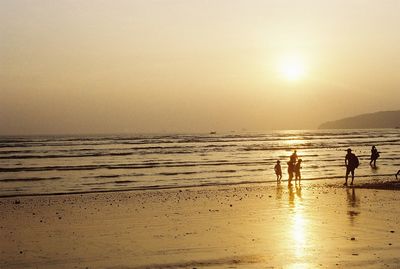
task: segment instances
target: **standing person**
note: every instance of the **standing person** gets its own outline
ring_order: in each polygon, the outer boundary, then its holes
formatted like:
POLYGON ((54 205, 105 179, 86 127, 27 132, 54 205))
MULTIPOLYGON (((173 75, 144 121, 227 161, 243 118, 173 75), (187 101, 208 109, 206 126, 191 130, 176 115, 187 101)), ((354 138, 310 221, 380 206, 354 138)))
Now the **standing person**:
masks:
POLYGON ((400 174, 400 170, 398 170, 398 171, 395 176, 396 176, 396 179, 398 179, 398 175, 400 174))
POLYGON ((378 151, 375 146, 372 146, 371 153, 370 162, 370 166, 376 167, 376 161, 379 157, 380 156, 378 151), (373 166, 372 164, 373 162, 373 166))
POLYGON ((355 169, 359 166, 359 162, 358 157, 354 154, 353 154, 351 149, 349 147, 347 150, 347 153, 345 157, 346 172, 345 181, 344 185, 347 186, 348 176, 351 172, 352 180, 350 185, 353 185, 354 177, 354 173, 355 169))
POLYGON ((280 183, 281 181, 282 175, 282 171, 281 167, 280 162, 278 159, 274 168, 275 173, 277 177, 277 183, 280 183))
POLYGON ((290 157, 290 163, 291 161, 294 165, 296 163, 298 158, 297 151, 298 150, 294 150, 291 156, 290 157))
POLYGON ((295 182, 297 182, 297 178, 299 180, 299 184, 300 184, 301 178, 301 174, 300 170, 302 167, 301 168, 302 159, 299 159, 297 163, 296 163, 294 168, 295 176, 295 182))
POLYGON ((287 161, 288 167, 288 177, 289 175, 288 182, 288 186, 291 186, 292 184, 291 182, 293 178, 294 168, 295 164, 291 161, 289 161, 288 163, 287 161))

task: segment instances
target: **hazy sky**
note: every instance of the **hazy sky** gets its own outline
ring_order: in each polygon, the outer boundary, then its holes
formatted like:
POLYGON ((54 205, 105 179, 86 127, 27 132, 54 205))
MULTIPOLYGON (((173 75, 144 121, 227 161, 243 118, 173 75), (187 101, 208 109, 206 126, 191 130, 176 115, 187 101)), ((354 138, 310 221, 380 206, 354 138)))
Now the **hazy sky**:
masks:
POLYGON ((321 122, 367 112, 400 109, 400 1, 383 0, 379 1, 331 0, 300 1, 200 0, 86 1, 40 0, 34 1, 0 0, 0 134, 139 132, 197 132, 243 130, 295 129, 316 128, 321 122), (301 75, 291 80, 284 73, 292 68, 301 68, 301 75), (284 59, 294 62, 301 67, 294 67, 284 59))

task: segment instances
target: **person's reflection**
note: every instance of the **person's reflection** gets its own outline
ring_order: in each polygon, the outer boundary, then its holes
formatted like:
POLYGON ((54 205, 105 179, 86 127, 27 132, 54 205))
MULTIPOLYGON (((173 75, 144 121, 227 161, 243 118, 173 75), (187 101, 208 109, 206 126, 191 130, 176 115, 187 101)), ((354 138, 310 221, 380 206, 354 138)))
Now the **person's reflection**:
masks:
POLYGON ((300 185, 296 185, 296 196, 301 199, 302 199, 302 192, 301 194, 302 189, 300 185))
POLYGON ((295 205, 294 200, 295 199, 295 195, 293 190, 293 186, 288 186, 289 196, 289 205, 292 209, 295 205))
POLYGON ((351 189, 351 194, 350 192, 350 188, 346 188, 347 200, 348 204, 348 208, 349 208, 347 213, 349 217, 351 224, 353 225, 356 218, 360 213, 360 212, 356 210, 359 206, 359 200, 356 196, 355 189, 354 187, 352 188, 351 189))
POLYGON ((283 189, 281 184, 279 183, 277 183, 276 194, 276 198, 277 200, 281 200, 282 198, 283 189))

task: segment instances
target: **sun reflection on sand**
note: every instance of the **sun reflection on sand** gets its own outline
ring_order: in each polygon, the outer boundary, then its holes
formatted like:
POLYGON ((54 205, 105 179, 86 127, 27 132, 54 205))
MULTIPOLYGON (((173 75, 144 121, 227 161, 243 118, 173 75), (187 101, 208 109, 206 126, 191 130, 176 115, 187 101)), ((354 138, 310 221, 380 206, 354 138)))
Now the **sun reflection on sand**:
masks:
POLYGON ((306 222, 303 216, 301 211, 297 211, 293 216, 292 223, 293 221, 292 239, 293 237, 294 255, 295 257, 300 258, 304 256, 304 248, 306 243, 305 226, 305 222, 306 222))
MULTIPOLYGON (((306 229, 307 231, 307 220, 303 213, 303 209, 301 191, 301 187, 296 185, 296 191, 294 194, 293 188, 289 186, 289 205, 291 209, 290 213, 291 231, 290 237, 291 239, 289 242, 292 248, 293 252, 292 256, 298 259, 305 257, 305 249, 307 242, 306 229)), ((307 264, 301 263, 295 263, 289 268, 307 268, 307 264)))
POLYGON ((310 268, 310 264, 306 263, 295 263, 290 265, 288 265, 290 266, 286 268, 291 269, 304 269, 308 268, 306 269, 310 268))

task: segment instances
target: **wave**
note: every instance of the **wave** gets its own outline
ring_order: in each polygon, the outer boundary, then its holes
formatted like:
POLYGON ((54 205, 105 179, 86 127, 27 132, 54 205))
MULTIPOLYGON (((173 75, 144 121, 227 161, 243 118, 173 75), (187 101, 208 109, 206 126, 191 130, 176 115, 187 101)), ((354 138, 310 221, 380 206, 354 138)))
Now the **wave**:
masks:
POLYGON ((90 148, 61 150, 62 149, 45 151, 41 150, 12 150, 0 151, 0 159, 6 160, 19 159, 46 159, 69 158, 80 158, 111 157, 119 156, 123 157, 142 155, 170 155, 191 154, 215 152, 241 152, 264 151, 290 151, 294 148, 300 150, 340 149, 340 148, 369 146, 372 144, 377 144, 381 146, 396 146, 400 145, 400 139, 391 139, 393 140, 372 141, 337 141, 333 144, 327 143, 298 143, 291 145, 267 144, 255 144, 245 145, 239 144, 217 145, 217 144, 198 146, 152 146, 144 147, 122 148, 111 148, 101 149, 97 148, 91 149, 90 148))
POLYGON ((244 166, 260 164, 264 165, 268 163, 264 161, 255 161, 247 162, 243 161, 231 162, 221 161, 219 162, 199 162, 195 163, 181 162, 153 162, 142 164, 118 164, 114 165, 110 164, 92 165, 70 166, 53 166, 31 167, 0 167, 0 172, 6 173, 7 172, 21 172, 44 171, 73 171, 86 170, 109 169, 142 169, 164 167, 172 168, 181 167, 211 166, 232 165, 244 166))
MULTIPOLYGON (((175 161, 161 161, 147 160, 147 162, 140 163, 118 164, 107 164, 85 165, 57 166, 44 166, 22 167, 0 167, 0 172, 6 173, 21 172, 33 172, 56 171, 76 171, 93 170, 106 169, 110 170, 121 169, 127 169, 132 170, 139 169, 162 168, 196 167, 223 166, 238 166, 242 167, 249 166, 257 166, 261 165, 267 167, 275 163, 276 158, 263 158, 265 159, 257 160, 242 161, 234 160, 230 161, 226 160, 212 161, 199 161, 195 162, 175 161)), ((321 158, 313 161, 328 163, 330 167, 338 167, 343 166, 343 159, 331 158, 321 158)), ((369 155, 359 155, 361 162, 369 162, 369 155)), ((396 157, 388 158, 380 158, 380 160, 396 160, 396 157)), ((158 175, 168 175, 176 172, 163 172, 158 175)), ((312 160, 304 162, 312 166, 312 160)), ((303 158, 308 157, 305 154, 303 158)))
POLYGON ((61 177, 53 177, 45 178, 34 177, 30 178, 10 178, 0 179, 0 182, 23 182, 38 181, 55 180, 59 180, 63 178, 61 177))
POLYGON ((46 192, 53 187, 53 192, 69 192, 84 191, 88 188, 120 189, 145 187, 149 185, 155 187, 206 184, 275 178, 272 166, 278 158, 282 161, 282 169, 285 174, 287 160, 292 149, 296 148, 304 161, 303 176, 317 177, 320 173, 326 179, 343 174, 344 150, 349 147, 353 148, 360 159, 362 166, 357 172, 377 176, 378 171, 382 174, 398 170, 399 162, 397 157, 400 153, 400 130, 335 130, 309 131, 280 131, 265 133, 198 134, 190 135, 175 134, 163 135, 120 135, 74 136, 8 137, 0 137, 0 182, 4 183, 0 194, 39 192, 46 192), (369 170, 369 152, 371 144, 377 145, 382 154, 378 161, 380 170, 369 170), (61 184, 50 180, 63 180, 61 184))

